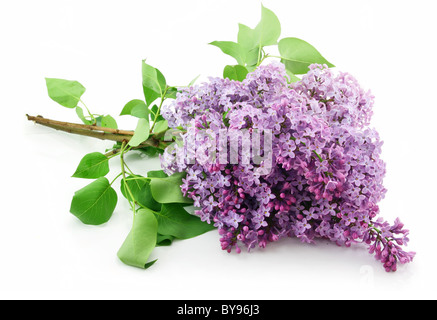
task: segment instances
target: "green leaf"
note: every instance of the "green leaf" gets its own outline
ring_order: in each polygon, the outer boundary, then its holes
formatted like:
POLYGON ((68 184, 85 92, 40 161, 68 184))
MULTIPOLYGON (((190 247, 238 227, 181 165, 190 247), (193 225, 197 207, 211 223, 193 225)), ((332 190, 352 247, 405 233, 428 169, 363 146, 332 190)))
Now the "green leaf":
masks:
POLYGON ((255 70, 258 62, 259 51, 258 48, 255 48, 253 49, 247 53, 247 59, 246 57, 247 63, 247 68, 249 72, 251 72, 255 70))
POLYGON ((96 126, 101 127, 101 123, 103 116, 97 116, 95 119, 95 124, 96 126))
POLYGON ((188 86, 189 87, 193 86, 200 76, 200 74, 197 76, 192 80, 191 81, 188 86))
POLYGON ((242 47, 239 43, 237 43, 230 41, 215 41, 210 43, 210 45, 216 46, 222 50, 222 52, 236 59, 238 64, 240 65, 244 65, 245 63, 245 55, 244 51, 242 47))
POLYGON ((242 49, 245 61, 248 71, 253 71, 261 57, 260 58, 261 49, 265 46, 276 45, 281 33, 281 26, 278 18, 272 11, 262 6, 261 19, 257 26, 253 29, 243 24, 239 24, 238 43, 242 49))
POLYGON ((120 115, 130 115, 135 117, 140 118, 148 119, 150 111, 149 110, 145 102, 141 100, 135 99, 136 100, 132 100, 125 105, 120 115))
POLYGON ((151 118, 152 122, 153 120, 154 122, 156 117, 158 119, 155 121, 165 120, 158 112, 158 106, 154 105, 150 110, 151 118))
POLYGON ((289 79, 288 83, 294 83, 302 80, 290 71, 286 69, 286 72, 289 77, 289 79))
POLYGON ((93 121, 89 120, 88 121, 84 115, 83 109, 81 107, 77 106, 75 110, 76 110, 76 112, 77 116, 81 119, 84 124, 88 125, 92 125, 93 123, 93 121))
POLYGON ((157 243, 157 235, 158 223, 152 211, 148 209, 141 209, 136 212, 132 228, 117 254, 117 255, 122 262, 128 265, 144 269, 149 267, 157 261, 148 262, 150 256, 157 243))
POLYGON ((248 73, 248 71, 246 67, 239 65, 232 66, 228 65, 229 66, 226 66, 223 73, 223 77, 232 80, 239 81, 243 81, 246 77, 248 73))
POLYGON ((247 26, 243 24, 239 24, 238 40, 238 44, 244 49, 245 49, 247 53, 249 51, 256 47, 257 43, 256 35, 255 34, 255 30, 254 30, 247 26))
POLYGON ((83 222, 84 224, 93 225, 99 225, 105 223, 110 219, 115 208, 118 200, 116 192, 111 186, 108 180, 104 177, 100 177, 100 178, 83 188, 77 191, 74 195, 71 205, 70 212, 83 222))
POLYGON ((149 157, 154 157, 160 154, 163 154, 163 150, 156 147, 151 146, 139 149, 136 150, 148 156, 149 157))
POLYGON ((259 49, 259 44, 257 44, 257 36, 254 29, 242 24, 239 24, 238 42, 244 52, 245 56, 245 62, 250 72, 254 70, 253 66, 254 67, 258 63, 259 49))
POLYGON ((51 78, 46 78, 46 85, 48 90, 48 94, 50 98, 58 103, 63 106, 69 108, 75 108, 80 100, 81 96, 82 96, 86 89, 79 82, 67 80, 51 78))
POLYGON ((154 171, 149 171, 147 175, 150 178, 165 178, 169 176, 162 170, 156 170, 154 171))
POLYGON ((159 133, 168 130, 168 121, 166 120, 159 120, 161 121, 157 121, 153 130, 154 133, 159 133))
POLYGON ((145 98, 146 104, 148 106, 149 106, 157 99, 161 97, 162 96, 158 93, 144 86, 143 85, 143 90, 145 98))
POLYGON ((174 239, 174 237, 170 235, 162 235, 158 233, 157 236, 157 241, 156 245, 159 246, 170 246, 172 243, 174 239))
POLYGON ((159 117, 158 111, 159 109, 157 105, 154 105, 154 106, 150 108, 151 119, 153 122, 158 115, 159 117))
POLYGON ((116 150, 121 149, 122 145, 122 142, 117 142, 111 147, 113 148, 105 149, 105 152, 113 151, 116 150))
POLYGON ((205 222, 201 221, 199 217, 190 214, 185 210, 181 204, 174 203, 176 204, 163 204, 160 212, 156 214, 158 222, 158 232, 162 235, 170 235, 180 239, 187 239, 192 238, 214 229, 215 227, 205 222))
POLYGON ((151 190, 150 181, 147 181, 139 192, 138 194, 138 198, 137 199, 139 204, 152 210, 156 211, 160 211, 162 205, 156 201, 153 197, 151 190))
POLYGON ((138 146, 142 143, 147 140, 150 134, 150 127, 149 120, 147 119, 139 118, 138 123, 133 136, 129 142, 129 145, 133 147, 137 147, 138 146))
POLYGON ((257 47, 261 46, 261 47, 273 45, 276 45, 280 36, 281 32, 281 27, 280 22, 276 15, 270 10, 266 8, 262 4, 262 11, 261 20, 254 30, 256 42, 257 47))
POLYGON ((309 70, 309 66, 314 63, 321 64, 325 64, 329 67, 334 67, 334 65, 329 62, 311 45, 303 40, 296 38, 283 38, 279 43, 279 51, 282 58, 282 62, 286 65, 286 69, 295 74, 306 74, 309 70))
POLYGON ((139 175, 131 176, 133 175, 128 175, 125 180, 124 178, 121 180, 120 189, 124 197, 130 201, 138 200, 139 199, 139 195, 144 185, 149 183, 145 178, 139 175), (133 200, 127 188, 128 187, 132 194, 134 198, 133 200))
POLYGON ((165 97, 165 98, 176 99, 178 90, 176 87, 169 87, 167 90, 165 97))
POLYGON ((101 126, 106 128, 117 129, 118 129, 118 126, 116 121, 112 116, 108 115, 104 116, 103 116, 101 120, 101 126))
POLYGON ((166 87, 166 82, 165 78, 159 70, 145 63, 143 59, 142 68, 143 90, 145 95, 146 105, 149 106, 158 98, 163 97, 166 87))
POLYGON ((181 173, 176 173, 171 176, 163 178, 156 178, 152 179, 150 184, 153 197, 157 202, 162 203, 194 203, 191 199, 183 196, 180 186, 182 185, 182 180, 186 175, 185 171, 181 173))
POLYGON ((150 185, 150 181, 143 177, 138 175, 134 176, 130 175, 123 179, 121 181, 120 189, 124 197, 130 201, 134 200, 139 204, 144 207, 150 208, 152 210, 157 211, 161 211, 161 204, 155 201, 152 195, 150 185), (132 192, 133 200, 130 194, 132 192), (131 192, 127 189, 128 186, 131 192))
POLYGON ((95 153, 90 153, 84 156, 81 160, 75 172, 72 177, 90 179, 96 179, 104 176, 109 173, 110 169, 109 168, 108 158, 103 154, 98 152, 93 152, 95 153))

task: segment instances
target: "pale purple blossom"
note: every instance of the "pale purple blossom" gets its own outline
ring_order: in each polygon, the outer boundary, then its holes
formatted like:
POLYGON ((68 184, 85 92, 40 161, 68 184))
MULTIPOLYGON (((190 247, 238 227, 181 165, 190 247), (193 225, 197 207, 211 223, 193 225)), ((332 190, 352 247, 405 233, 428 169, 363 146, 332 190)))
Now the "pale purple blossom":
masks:
POLYGON ((187 133, 182 135, 185 145, 166 149, 160 161, 165 173, 188 172, 180 189, 202 209, 194 211, 202 220, 215 225, 219 230, 221 247, 229 252, 234 248, 239 253, 241 243, 251 250, 256 247, 265 247, 268 243, 284 237, 297 237, 303 242, 313 243, 316 238, 328 239, 344 247, 360 242, 367 244, 371 253, 382 262, 386 271, 395 271, 398 264, 410 262, 414 256, 414 252, 406 252, 401 247, 408 243, 408 231, 398 219, 392 225, 377 217, 379 210, 378 204, 384 197, 386 190, 383 185, 386 168, 381 156, 382 143, 377 132, 369 128, 374 100, 370 92, 362 89, 354 77, 346 73, 334 74, 333 70, 321 65, 312 65, 299 83, 288 84, 284 65, 278 63, 259 67, 242 82, 213 78, 207 82, 179 90, 175 102, 163 106, 162 114, 172 128, 204 130, 210 135, 218 134, 222 130, 236 128, 272 130, 272 169, 265 174, 261 164, 247 162, 249 155, 242 151, 247 143, 238 139, 235 163, 208 162, 206 148, 230 150, 232 137, 224 142, 217 139, 195 139, 187 133), (177 152, 185 149, 189 154, 198 149, 205 153, 191 162, 177 162, 177 152))

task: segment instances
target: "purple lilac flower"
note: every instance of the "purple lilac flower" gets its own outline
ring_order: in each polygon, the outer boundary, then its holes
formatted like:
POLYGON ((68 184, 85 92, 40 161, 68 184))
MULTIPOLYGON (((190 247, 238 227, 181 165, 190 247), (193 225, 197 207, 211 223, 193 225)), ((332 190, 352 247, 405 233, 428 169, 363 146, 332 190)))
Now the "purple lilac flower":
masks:
POLYGON ((249 250, 266 245, 283 237, 296 237, 305 242, 314 242, 316 238, 328 239, 341 246, 349 246, 353 243, 365 243, 387 271, 396 271, 398 264, 410 262, 415 254, 401 249, 408 241, 408 232, 398 218, 392 226, 377 216, 379 212, 378 204, 386 193, 383 183, 385 164, 380 158, 382 143, 377 132, 369 127, 374 99, 370 92, 364 91, 353 77, 346 73, 335 74, 324 65, 312 65, 300 82, 288 84, 284 66, 278 63, 260 67, 250 73, 243 82, 212 78, 208 82, 180 90, 173 104, 165 105, 162 112, 172 128, 180 128, 188 130, 182 137, 185 145, 167 149, 160 160, 165 173, 188 172, 181 188, 184 194, 194 200, 201 209, 195 212, 202 220, 215 225, 219 230, 223 250, 240 252, 240 246, 245 245, 249 250), (243 151, 248 142, 233 136, 225 142, 204 137, 197 139, 188 132, 205 130, 211 136, 227 129, 272 130, 273 168, 269 171, 261 170, 263 165, 248 162, 248 153, 243 151), (216 160, 208 161, 209 150, 231 150, 231 142, 235 142, 238 147, 233 163, 226 153, 228 164, 216 160), (192 153, 202 151, 192 163, 177 161, 178 152, 192 153))

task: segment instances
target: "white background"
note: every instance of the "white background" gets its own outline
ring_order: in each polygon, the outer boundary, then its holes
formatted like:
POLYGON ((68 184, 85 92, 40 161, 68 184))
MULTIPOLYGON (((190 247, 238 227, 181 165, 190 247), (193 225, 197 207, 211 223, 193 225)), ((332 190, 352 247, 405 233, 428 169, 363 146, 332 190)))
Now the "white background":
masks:
MULTIPOLYGON (((416 261, 388 275, 362 245, 344 249, 323 241, 311 246, 288 238, 252 253, 228 254, 220 249, 218 233, 214 231, 194 239, 176 242, 170 247, 157 248, 152 254, 159 261, 147 271, 126 266, 118 260, 116 253, 131 228, 131 214, 122 196, 109 223, 98 227, 83 226, 69 211, 72 194, 90 181, 70 178, 82 156, 89 152, 104 151, 111 143, 54 131, 26 121, 25 113, 60 120, 79 122, 73 110, 61 107, 48 98, 43 77, 54 77, 80 81, 88 90, 82 98, 94 112, 117 115, 127 101, 142 98, 140 59, 160 69, 171 85, 185 85, 195 77, 220 76, 225 64, 233 64, 233 60, 208 43, 215 40, 236 40, 239 21, 254 28, 260 17, 260 1, 236 0, 115 1, 77 0, 0 1, 0 94, 1 113, 0 274, 0 298, 85 299, 201 299, 323 299, 436 298, 436 190, 436 86, 437 82, 435 1, 349 1, 285 1, 264 0, 264 5, 276 12, 282 24, 282 37, 295 36, 310 42, 339 70, 350 72, 377 97, 372 124, 380 133, 384 141, 383 154, 388 170, 385 182, 388 192, 381 204, 381 216, 392 222, 398 215, 411 231, 408 249, 417 251, 416 261)), ((127 159, 140 174, 159 167, 159 161, 142 159, 133 153, 127 159)), ((135 121, 127 118, 117 118, 122 129, 133 129, 135 121)), ((114 175, 119 167, 115 158, 111 163, 114 175)))

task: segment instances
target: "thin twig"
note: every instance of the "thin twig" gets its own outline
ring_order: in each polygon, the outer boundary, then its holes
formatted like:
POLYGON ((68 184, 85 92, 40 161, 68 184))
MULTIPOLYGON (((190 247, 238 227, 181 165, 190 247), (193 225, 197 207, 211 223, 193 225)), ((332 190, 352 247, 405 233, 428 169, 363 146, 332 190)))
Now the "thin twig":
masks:
POLYGON ((38 124, 45 125, 51 125, 70 128, 86 130, 91 131, 100 131, 120 135, 127 135, 134 136, 134 131, 131 131, 115 129, 105 127, 101 127, 93 125, 89 125, 73 123, 59 121, 55 120, 47 119, 41 116, 33 117, 35 116, 26 115, 28 120, 37 122, 38 124))
MULTIPOLYGON (((47 119, 41 116, 34 116, 26 115, 29 121, 33 121, 38 124, 44 126, 69 133, 85 136, 96 138, 103 140, 107 140, 119 142, 129 142, 135 132, 131 131, 121 130, 108 128, 81 124, 65 122, 55 120, 47 119)), ((152 134, 148 140, 139 145, 136 149, 141 148, 149 147, 151 146, 155 147, 159 147, 159 141, 152 134)))

